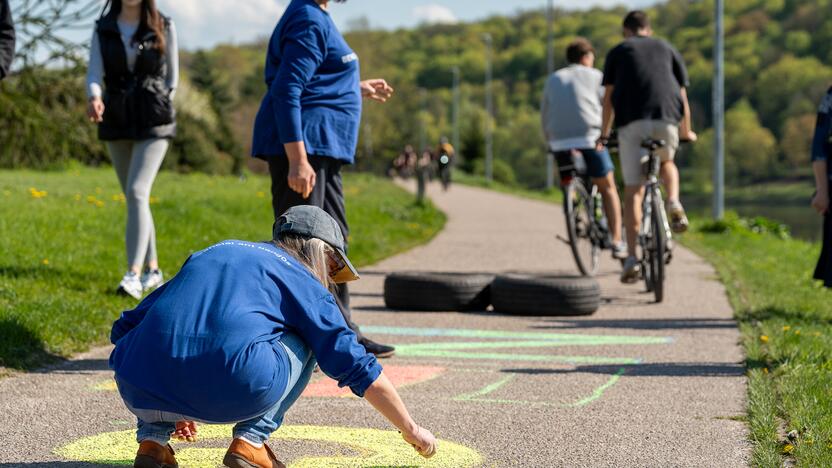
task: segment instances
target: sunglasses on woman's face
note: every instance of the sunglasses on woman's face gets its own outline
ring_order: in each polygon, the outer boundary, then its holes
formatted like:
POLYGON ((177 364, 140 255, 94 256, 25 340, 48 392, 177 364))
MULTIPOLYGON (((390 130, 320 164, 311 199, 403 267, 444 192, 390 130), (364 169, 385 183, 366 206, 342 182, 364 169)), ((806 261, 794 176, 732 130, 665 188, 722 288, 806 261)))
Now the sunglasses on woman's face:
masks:
POLYGON ((338 254, 334 252, 330 252, 328 255, 328 262, 329 274, 332 278, 334 276, 344 268, 346 267, 346 264, 338 254))

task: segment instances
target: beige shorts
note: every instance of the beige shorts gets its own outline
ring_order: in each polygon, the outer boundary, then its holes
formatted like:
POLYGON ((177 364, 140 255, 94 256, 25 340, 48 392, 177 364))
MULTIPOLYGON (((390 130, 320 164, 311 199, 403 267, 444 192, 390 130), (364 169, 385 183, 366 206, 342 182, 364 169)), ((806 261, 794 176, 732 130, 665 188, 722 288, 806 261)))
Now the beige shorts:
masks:
POLYGON ((646 158, 648 152, 640 146, 643 140, 650 138, 664 140, 667 145, 656 152, 660 157, 661 162, 672 161, 679 146, 679 132, 678 125, 660 120, 638 120, 618 129, 619 151, 622 174, 625 185, 630 186, 642 185, 644 178, 642 170, 642 158, 646 158))

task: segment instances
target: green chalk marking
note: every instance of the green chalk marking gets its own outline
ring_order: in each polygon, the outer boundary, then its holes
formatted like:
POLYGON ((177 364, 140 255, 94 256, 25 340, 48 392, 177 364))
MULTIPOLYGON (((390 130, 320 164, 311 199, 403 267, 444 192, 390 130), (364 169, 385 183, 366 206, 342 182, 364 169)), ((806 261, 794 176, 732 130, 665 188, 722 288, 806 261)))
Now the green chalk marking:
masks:
POLYGON ((585 406, 601 398, 606 391, 617 383, 625 372, 625 368, 621 368, 607 382, 593 390, 592 394, 573 403, 566 404, 543 401, 537 401, 505 399, 483 398, 509 383, 516 376, 510 375, 490 384, 475 392, 461 395, 453 398, 456 401, 475 402, 491 404, 510 404, 526 406, 539 406, 564 408, 585 406))
POLYGON ((520 339, 540 341, 546 340, 551 341, 551 345, 570 346, 632 345, 667 344, 672 343, 673 339, 669 337, 633 336, 617 335, 592 335, 542 332, 518 332, 491 330, 471 329, 400 327, 375 326, 365 326, 361 328, 368 333, 405 336, 436 337, 489 338, 504 339, 520 339))
POLYGON ((481 389, 475 392, 468 394, 461 395, 454 398, 454 400, 463 401, 468 400, 472 400, 489 394, 504 386, 509 382, 514 379, 515 375, 510 375, 504 377, 496 382, 492 383, 481 389))
POLYGON ((502 348, 524 348, 551 347, 574 346, 575 343, 560 342, 545 340, 541 341, 525 340, 515 340, 513 341, 456 342, 442 342, 420 343, 401 345, 396 346, 405 346, 411 349, 431 349, 452 350, 502 348))
POLYGON ((592 395, 580 400, 575 403, 571 405, 577 407, 584 406, 602 397, 604 392, 616 384, 624 373, 626 369, 621 368, 604 384, 597 388, 593 391, 592 395))
MULTIPOLYGON (((467 359, 488 360, 554 362, 570 364, 621 365, 632 365, 640 363, 640 359, 590 356, 547 355, 504 353, 488 353, 451 351, 440 349, 432 349, 421 346, 405 345, 396 344, 397 355, 401 357, 433 357, 451 359, 467 359)), ((523 347, 523 342, 518 341, 514 347, 523 347)))

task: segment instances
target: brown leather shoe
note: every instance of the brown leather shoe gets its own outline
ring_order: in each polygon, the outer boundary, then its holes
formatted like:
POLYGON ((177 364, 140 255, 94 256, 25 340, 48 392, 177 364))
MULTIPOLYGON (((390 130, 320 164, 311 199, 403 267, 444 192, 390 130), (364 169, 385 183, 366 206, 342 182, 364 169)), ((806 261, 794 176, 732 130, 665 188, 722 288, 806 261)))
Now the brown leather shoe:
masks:
POLYGON ((223 464, 227 467, 232 468, 287 468, 284 464, 278 460, 268 445, 264 443, 259 449, 240 439, 234 439, 223 460, 223 464))
POLYGON ((134 468, 178 468, 178 464, 175 458, 175 453, 170 445, 163 446, 155 442, 148 440, 141 442, 134 463, 134 468))

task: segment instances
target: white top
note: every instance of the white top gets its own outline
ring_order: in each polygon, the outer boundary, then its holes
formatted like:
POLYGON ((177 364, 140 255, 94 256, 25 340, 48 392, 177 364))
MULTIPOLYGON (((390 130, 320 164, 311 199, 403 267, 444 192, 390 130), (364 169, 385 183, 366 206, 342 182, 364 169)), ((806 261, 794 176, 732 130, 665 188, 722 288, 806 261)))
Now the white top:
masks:
MULTIPOLYGON (((102 86, 104 79, 104 66, 99 37, 96 29, 93 34, 90 51, 90 57, 87 78, 87 91, 88 97, 101 97, 103 93, 102 86)), ((173 21, 169 20, 167 35, 166 57, 167 61, 167 74, 166 85, 170 89, 171 99, 178 84, 179 72, 178 42, 176 30, 173 21)), ((125 48, 129 70, 133 72, 138 54, 138 45, 132 43, 132 39, 138 28, 139 23, 130 23, 118 20, 118 26, 125 48)))

